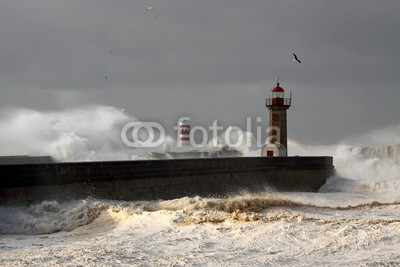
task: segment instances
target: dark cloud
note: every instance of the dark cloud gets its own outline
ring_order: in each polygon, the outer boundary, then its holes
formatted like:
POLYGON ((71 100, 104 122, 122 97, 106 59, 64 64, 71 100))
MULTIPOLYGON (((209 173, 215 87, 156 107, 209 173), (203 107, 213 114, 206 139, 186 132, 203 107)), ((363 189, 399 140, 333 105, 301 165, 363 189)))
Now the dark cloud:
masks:
POLYGON ((39 109, 55 109, 90 103, 112 105, 122 107, 137 118, 154 118, 169 124, 181 114, 193 114, 201 124, 219 119, 228 124, 244 126, 248 115, 266 117, 264 98, 274 85, 274 75, 280 74, 283 87, 294 94, 293 106, 289 111, 289 134, 291 138, 307 142, 326 143, 335 142, 348 136, 398 123, 400 91, 398 48, 400 44, 400 19, 398 12, 400 5, 399 1, 327 1, 261 0, 239 1, 234 0, 206 1, 185 0, 119 1, 92 0, 80 1, 62 0, 58 1, 44 0, 8 0, 0 2, 0 104, 4 106, 20 106, 39 109), (292 61, 293 51, 300 57, 302 65, 292 61), (150 2, 153 9, 146 13, 150 2))

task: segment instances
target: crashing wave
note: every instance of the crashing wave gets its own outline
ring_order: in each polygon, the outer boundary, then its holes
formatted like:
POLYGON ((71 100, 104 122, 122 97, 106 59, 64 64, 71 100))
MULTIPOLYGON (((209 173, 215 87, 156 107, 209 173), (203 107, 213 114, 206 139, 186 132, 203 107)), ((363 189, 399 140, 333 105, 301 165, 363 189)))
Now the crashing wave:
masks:
POLYGON ((399 164, 400 162, 400 144, 396 144, 398 145, 389 145, 376 148, 370 147, 365 147, 361 148, 360 153, 364 158, 377 158, 383 160, 389 160, 393 162, 394 163, 399 164))

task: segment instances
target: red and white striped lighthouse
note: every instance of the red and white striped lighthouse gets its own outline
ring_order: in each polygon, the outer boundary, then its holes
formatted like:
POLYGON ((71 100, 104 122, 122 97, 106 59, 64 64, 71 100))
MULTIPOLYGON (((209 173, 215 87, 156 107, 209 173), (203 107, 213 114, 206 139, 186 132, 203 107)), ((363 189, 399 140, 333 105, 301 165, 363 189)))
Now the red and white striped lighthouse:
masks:
POLYGON ((186 146, 190 145, 190 125, 188 120, 184 120, 179 122, 179 146, 186 146))
POLYGON ((269 129, 268 127, 269 142, 262 150, 262 155, 270 157, 273 156, 287 156, 287 116, 286 112, 291 105, 291 92, 289 98, 285 98, 285 93, 278 80, 276 84, 276 87, 271 90, 272 96, 266 99, 266 104, 265 104, 269 111, 269 129))

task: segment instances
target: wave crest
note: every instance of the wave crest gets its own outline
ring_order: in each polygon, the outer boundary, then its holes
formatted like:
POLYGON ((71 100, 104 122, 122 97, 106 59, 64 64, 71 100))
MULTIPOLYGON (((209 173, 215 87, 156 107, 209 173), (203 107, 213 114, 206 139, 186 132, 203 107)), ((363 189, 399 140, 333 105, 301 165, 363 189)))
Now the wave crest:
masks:
POLYGON ((99 202, 93 202, 87 200, 83 200, 62 205, 55 201, 45 201, 39 204, 32 205, 28 207, 0 207, 0 234, 48 234, 60 231, 70 231, 80 226, 88 224, 98 217, 101 211, 104 209, 104 205, 99 202))

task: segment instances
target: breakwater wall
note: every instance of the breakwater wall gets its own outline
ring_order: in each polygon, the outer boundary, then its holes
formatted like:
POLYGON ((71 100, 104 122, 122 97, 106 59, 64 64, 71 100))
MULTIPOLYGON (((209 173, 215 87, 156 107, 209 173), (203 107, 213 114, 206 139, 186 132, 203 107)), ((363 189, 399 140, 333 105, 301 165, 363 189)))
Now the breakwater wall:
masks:
POLYGON ((122 200, 157 199, 168 199, 180 197, 197 195, 204 196, 222 196, 245 190, 252 192, 262 191, 267 187, 272 190, 287 191, 317 191, 322 186, 333 171, 333 157, 278 157, 274 158, 256 157, 242 157, 240 158, 218 158, 161 160, 94 162, 63 163, 27 164, 20 165, 14 164, 0 165, 0 204, 9 203, 31 203, 46 200, 68 200, 89 197, 122 200))

